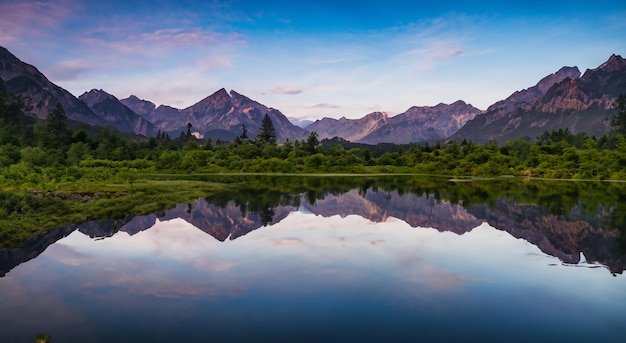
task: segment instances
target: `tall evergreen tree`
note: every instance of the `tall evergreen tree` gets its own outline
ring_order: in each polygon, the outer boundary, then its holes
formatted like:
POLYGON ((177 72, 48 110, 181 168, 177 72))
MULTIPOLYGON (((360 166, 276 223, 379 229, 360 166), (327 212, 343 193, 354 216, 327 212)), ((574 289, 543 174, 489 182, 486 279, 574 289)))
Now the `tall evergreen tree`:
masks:
POLYGON ((9 143, 10 144, 18 145, 23 144, 27 137, 32 135, 32 127, 26 124, 24 112, 29 110, 32 108, 27 103, 27 99, 20 97, 22 96, 7 93, 6 89, 4 85, 4 81, 0 77, 0 145, 9 143))
POLYGON ((192 124, 189 122, 188 121, 187 127, 186 138, 188 139, 192 136, 191 127, 192 129, 192 124))
POLYGON ((48 120, 48 131, 53 134, 59 136, 66 133, 67 129, 67 116, 65 111, 63 107, 58 101, 53 111, 49 113, 48 120))
POLYGON ((40 140, 44 147, 49 148, 63 148, 70 143, 71 134, 67 127, 67 116, 63 106, 59 103, 57 103, 54 109, 49 114, 40 140))
POLYGON ((275 130, 271 119, 267 113, 266 113, 261 123, 261 125, 257 139, 260 144, 264 146, 271 145, 276 145, 276 139, 275 130))
POLYGON ((243 140, 247 140, 249 139, 247 133, 247 129, 245 125, 246 124, 242 124, 241 128, 242 132, 240 136, 239 137, 243 140))
POLYGON ((618 111, 613 117, 611 122, 611 126, 613 127, 614 132, 619 134, 626 135, 626 96, 623 94, 619 95, 614 104, 614 108, 618 111))
POLYGON ((306 142, 306 150, 310 153, 314 153, 316 149, 320 142, 319 141, 317 132, 313 131, 314 132, 311 132, 306 142))

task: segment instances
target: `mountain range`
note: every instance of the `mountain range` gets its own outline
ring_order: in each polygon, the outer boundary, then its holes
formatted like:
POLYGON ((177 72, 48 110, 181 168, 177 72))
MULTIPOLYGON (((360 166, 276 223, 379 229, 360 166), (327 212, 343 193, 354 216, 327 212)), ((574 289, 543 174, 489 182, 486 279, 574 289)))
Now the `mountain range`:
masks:
POLYGON ((612 55, 609 60, 597 68, 588 70, 581 76, 577 67, 566 67, 543 79, 535 86, 513 94, 506 99, 496 103, 470 121, 450 138, 453 139, 465 139, 483 143, 488 140, 507 141, 518 138, 534 139, 545 131, 568 128, 572 133, 584 132, 590 135, 599 136, 609 132, 615 99, 621 94, 626 94, 626 60, 617 55, 612 55))
POLYGON ((609 132, 614 102, 618 95, 626 93, 626 60, 615 54, 599 67, 587 70, 582 76, 577 67, 564 67, 540 80, 535 86, 515 92, 505 99, 497 102, 482 111, 460 100, 450 104, 439 104, 435 106, 414 106, 394 116, 381 112, 370 113, 358 119, 338 119, 324 118, 311 123, 291 121, 278 110, 259 103, 233 90, 229 92, 222 88, 191 106, 181 109, 165 105, 157 106, 151 102, 132 95, 121 100, 103 90, 92 89, 77 97, 48 80, 37 68, 22 61, 0 46, 0 76, 7 91, 29 98, 32 109, 27 114, 34 118, 45 120, 57 102, 61 103, 70 119, 98 126, 112 126, 123 132, 131 132, 145 136, 153 136, 159 131, 176 135, 187 130, 187 125, 191 123, 193 134, 199 138, 230 140, 241 134, 244 125, 251 138, 257 136, 263 116, 267 113, 272 120, 278 142, 305 138, 315 130, 320 139, 338 137, 348 141, 368 144, 389 143, 401 144, 464 139, 480 143, 492 140, 503 142, 517 138, 534 139, 545 131, 568 128, 572 133, 582 132, 598 136, 609 132))

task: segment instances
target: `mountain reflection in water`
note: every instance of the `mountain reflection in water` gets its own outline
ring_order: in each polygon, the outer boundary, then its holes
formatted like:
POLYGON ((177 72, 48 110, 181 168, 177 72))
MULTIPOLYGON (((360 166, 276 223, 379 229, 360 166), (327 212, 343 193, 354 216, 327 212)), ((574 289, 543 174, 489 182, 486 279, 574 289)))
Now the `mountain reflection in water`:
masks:
POLYGON ((92 238, 100 239, 112 236, 117 232, 125 232, 132 235, 152 227, 158 219, 162 221, 180 218, 220 241, 233 240, 265 226, 280 222, 297 209, 326 217, 356 215, 377 223, 386 221, 390 217, 401 219, 413 227, 430 227, 442 232, 449 231, 462 235, 485 222, 498 229, 534 244, 545 253, 558 258, 564 263, 575 264, 581 262, 581 252, 589 262, 597 262, 607 267, 611 273, 620 274, 626 269, 626 253, 620 250, 619 244, 623 239, 621 230, 611 229, 609 223, 621 206, 596 206, 593 216, 586 214, 584 203, 575 200, 566 213, 560 208, 556 214, 553 209, 534 204, 517 203, 504 197, 494 199, 490 204, 481 203, 464 205, 462 200, 455 203, 433 194, 413 194, 373 187, 368 189, 356 188, 343 192, 325 190, 317 194, 290 194, 271 192, 258 203, 250 203, 250 191, 242 190, 221 193, 210 197, 199 199, 190 204, 180 204, 171 209, 145 216, 135 216, 117 221, 94 221, 55 230, 30 241, 23 248, 0 252, 0 271, 2 275, 18 264, 36 256, 50 244, 76 229, 92 238))
POLYGON ((514 341, 586 341, 621 342, 623 320, 626 316, 626 279, 623 274, 626 258, 621 247, 623 234, 619 228, 623 204, 619 202, 589 202, 578 188, 563 190, 558 198, 549 186, 538 192, 530 186, 499 186, 495 194, 480 185, 449 184, 408 188, 368 185, 347 188, 327 187, 287 192, 251 189, 220 193, 150 215, 130 217, 119 221, 93 221, 55 230, 29 241, 24 247, 0 252, 0 313, 0 338, 17 341, 41 332, 51 332, 55 341, 174 341, 207 338, 219 342, 260 340, 287 341, 461 341, 470 337, 485 342, 514 341))

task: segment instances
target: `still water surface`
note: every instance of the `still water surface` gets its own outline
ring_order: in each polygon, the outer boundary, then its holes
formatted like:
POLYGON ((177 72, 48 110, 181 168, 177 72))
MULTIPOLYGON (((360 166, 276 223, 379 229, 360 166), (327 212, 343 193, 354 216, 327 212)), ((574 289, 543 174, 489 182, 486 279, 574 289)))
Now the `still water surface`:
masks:
POLYGON ((579 200, 565 213, 544 209, 540 205, 515 202, 500 194, 490 206, 475 202, 471 205, 430 195, 367 186, 347 190, 312 193, 283 193, 260 204, 242 200, 247 191, 203 199, 159 213, 117 221, 90 222, 57 231, 58 239, 35 258, 21 264, 14 261, 40 253, 12 250, 3 255, 4 276, 0 278, 0 337, 2 342, 32 342, 37 333, 50 333, 53 342, 242 342, 251 341, 288 342, 356 341, 367 342, 454 342, 465 341, 488 342, 623 342, 626 319, 626 279, 623 274, 624 254, 615 251, 616 233, 601 227, 617 205, 593 209, 596 217, 587 217, 579 200))

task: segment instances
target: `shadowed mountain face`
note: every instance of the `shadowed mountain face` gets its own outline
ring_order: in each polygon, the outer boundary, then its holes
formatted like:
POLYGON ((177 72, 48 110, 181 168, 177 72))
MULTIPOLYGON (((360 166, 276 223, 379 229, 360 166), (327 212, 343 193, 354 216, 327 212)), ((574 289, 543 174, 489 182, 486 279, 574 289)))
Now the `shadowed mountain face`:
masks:
POLYGON ((158 130, 154 125, 147 120, 137 114, 132 110, 119 101, 116 97, 101 90, 94 89, 81 95, 79 99, 83 101, 100 117, 118 129, 123 132, 132 132, 146 136, 152 136, 156 134, 158 130))
POLYGON ((21 61, 4 48, 0 47, 0 77, 5 81, 4 85, 8 93, 13 93, 30 99, 32 107, 31 113, 39 119, 46 119, 50 111, 53 110, 57 103, 61 103, 69 119, 80 121, 94 125, 105 125, 106 121, 96 115, 86 104, 75 97, 67 91, 51 82, 33 66, 25 63, 21 61))
POLYGON ((614 54, 609 60, 596 69, 587 70, 582 77, 578 77, 579 73, 577 68, 565 68, 541 81, 537 86, 515 93, 505 100, 492 105, 489 109, 469 122, 450 138, 457 140, 467 139, 479 143, 483 143, 490 139, 496 139, 499 143, 518 138, 535 138, 546 131, 568 128, 574 134, 580 132, 598 136, 609 132, 615 99, 621 94, 626 93, 626 60, 614 54))
MULTIPOLYGON (((36 256, 48 246, 77 228, 82 233, 96 239, 110 237, 120 231, 132 235, 151 228, 156 222, 180 218, 220 241, 237 239, 252 231, 283 221, 292 211, 301 210, 325 217, 357 215, 373 222, 384 222, 391 218, 399 218, 414 228, 430 227, 442 232, 451 232, 461 235, 471 231, 484 222, 515 237, 528 241, 545 253, 558 258, 565 263, 575 264, 581 262, 581 252, 588 262, 604 264, 612 273, 622 273, 626 268, 626 249, 623 219, 620 215, 626 208, 622 198, 609 197, 604 201, 583 200, 578 194, 586 194, 593 191, 580 184, 529 185, 491 181, 481 184, 454 184, 438 181, 424 188, 400 189, 393 186, 382 188, 368 181, 360 187, 353 187, 340 191, 344 187, 308 188, 295 194, 266 189, 250 189, 244 188, 217 194, 150 215, 130 217, 117 221, 93 221, 58 230, 29 241, 23 248, 0 252, 3 274, 20 263, 36 256), (551 191, 563 187, 561 194, 557 198, 551 191), (528 194, 520 198, 519 194, 528 194)), ((598 194, 618 194, 612 185, 590 185, 602 188, 598 194)))
POLYGON ((154 121, 149 117, 152 112, 156 109, 156 105, 150 101, 142 100, 135 96, 134 94, 129 97, 124 99, 120 99, 120 102, 132 110, 137 114, 149 121, 152 122, 154 121))

